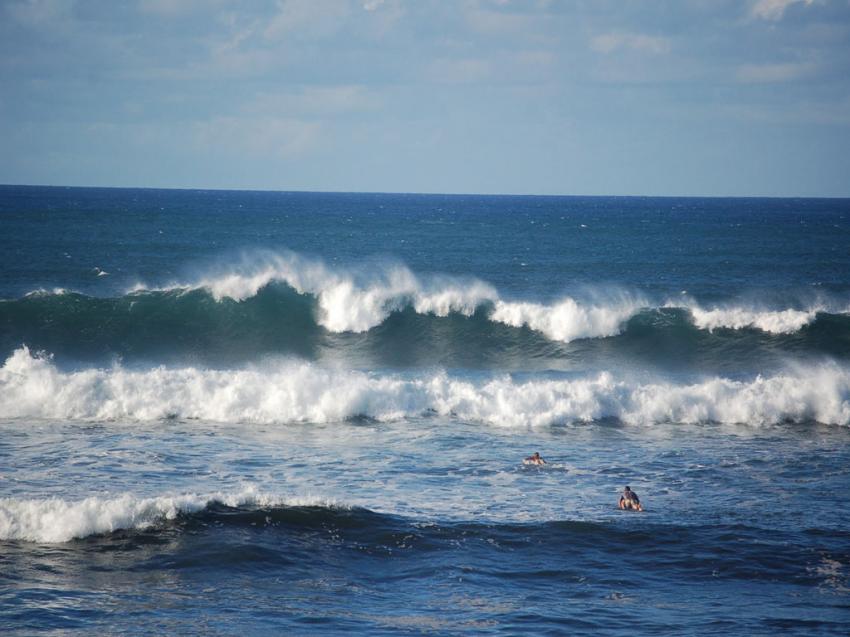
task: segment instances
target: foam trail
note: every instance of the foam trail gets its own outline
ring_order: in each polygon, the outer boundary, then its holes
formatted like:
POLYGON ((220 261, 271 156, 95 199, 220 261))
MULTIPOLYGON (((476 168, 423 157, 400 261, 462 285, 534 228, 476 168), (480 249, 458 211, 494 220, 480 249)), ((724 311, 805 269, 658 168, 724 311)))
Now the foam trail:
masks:
POLYGON ((67 542, 71 539, 112 532, 121 529, 142 529, 152 527, 166 520, 174 520, 178 515, 195 513, 214 503, 220 503, 230 507, 317 506, 340 506, 330 501, 313 498, 283 498, 257 492, 253 487, 237 493, 188 494, 142 498, 129 494, 123 494, 111 498, 93 497, 71 502, 59 498, 39 499, 22 499, 6 498, 0 499, 0 540, 19 540, 49 543, 67 542))
POLYGON ((0 370, 0 418, 22 417, 95 420, 153 420, 174 417, 225 422, 281 423, 300 422, 331 422, 359 416, 388 420, 435 414, 507 427, 531 427, 614 418, 629 424, 722 422, 758 425, 787 421, 813 421, 842 425, 850 424, 850 369, 833 364, 807 368, 746 382, 713 377, 697 384, 678 385, 669 382, 639 383, 607 373, 576 379, 514 381, 509 375, 477 381, 452 377, 443 372, 409 376, 387 375, 324 368, 314 364, 293 361, 257 368, 239 370, 169 369, 162 367, 135 372, 118 367, 61 373, 46 356, 33 356, 26 347, 15 351, 0 370))

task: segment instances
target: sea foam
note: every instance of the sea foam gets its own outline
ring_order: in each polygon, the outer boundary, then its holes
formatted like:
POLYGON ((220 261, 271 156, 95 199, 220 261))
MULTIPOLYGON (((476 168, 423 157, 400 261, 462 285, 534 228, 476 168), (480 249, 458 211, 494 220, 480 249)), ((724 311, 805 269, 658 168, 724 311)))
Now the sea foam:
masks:
POLYGON ((339 507, 336 502, 308 497, 282 497, 261 493, 252 487, 235 493, 185 494, 142 498, 131 494, 122 494, 110 497, 90 497, 76 502, 59 498, 33 499, 0 498, 0 540, 19 540, 48 543, 57 543, 123 529, 145 529, 184 514, 196 513, 215 503, 231 507, 320 506, 339 507))
POLYGON ((788 421, 813 421, 842 425, 850 424, 850 370, 833 363, 745 381, 714 377, 696 383, 678 384, 667 381, 642 382, 605 372, 577 378, 516 380, 507 374, 476 379, 435 372, 408 375, 371 373, 326 367, 302 361, 287 361, 239 370, 215 370, 192 368, 131 370, 120 367, 61 372, 46 355, 34 355, 25 347, 15 351, 0 369, 0 417, 96 420, 150 420, 178 418, 240 423, 332 422, 363 416, 381 421, 433 414, 506 427, 533 427, 613 418, 629 424, 720 422, 758 425, 788 421))
POLYGON ((515 327, 527 326, 531 329, 542 333, 552 340, 568 342, 581 338, 592 338, 612 336, 620 333, 625 322, 640 310, 644 302, 623 294, 619 299, 604 303, 583 305, 571 298, 565 298, 551 305, 497 301, 494 310, 490 316, 491 320, 515 327))
POLYGON ((686 308, 691 312, 694 324, 699 328, 711 331, 719 328, 734 329, 754 328, 774 334, 790 334, 796 332, 813 322, 819 312, 827 311, 823 305, 803 310, 792 309, 778 310, 762 310, 739 307, 731 307, 704 309, 698 306, 690 306, 686 308))

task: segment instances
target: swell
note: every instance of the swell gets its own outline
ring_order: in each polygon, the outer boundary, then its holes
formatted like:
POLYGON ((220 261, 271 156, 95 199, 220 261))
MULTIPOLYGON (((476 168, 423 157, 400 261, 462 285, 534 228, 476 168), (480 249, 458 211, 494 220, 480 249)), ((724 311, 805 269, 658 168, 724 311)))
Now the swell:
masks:
POLYGON ((484 301, 459 310, 448 302, 444 312, 425 310, 409 298, 396 299, 376 323, 364 331, 332 330, 321 319, 321 299, 309 293, 300 293, 285 283, 271 282, 243 300, 219 297, 206 288, 138 292, 106 299, 68 292, 32 294, 20 299, 0 301, 0 351, 6 356, 22 344, 53 353, 60 358, 87 361, 120 358, 139 361, 229 364, 255 360, 267 354, 288 354, 311 360, 342 358, 367 366, 431 366, 512 369, 563 369, 573 360, 592 361, 616 354, 654 365, 674 367, 698 363, 709 369, 740 366, 760 358, 769 361, 781 355, 850 358, 850 315, 818 310, 762 310, 738 307, 704 309, 694 304, 642 307, 627 298, 581 304, 571 297, 549 305, 484 301))
POLYGON ((494 376, 451 375, 443 371, 400 374, 356 371, 301 361, 272 361, 242 369, 218 370, 191 367, 139 369, 112 368, 63 372, 45 355, 34 355, 26 348, 20 348, 0 367, 0 417, 87 420, 156 420, 172 418, 241 423, 335 422, 362 417, 386 421, 433 415, 506 427, 530 427, 614 420, 633 425, 664 423, 743 423, 755 426, 786 422, 850 425, 850 368, 833 363, 790 368, 784 372, 742 380, 715 376, 688 383, 656 380, 604 372, 560 377, 532 377, 524 381, 505 374, 494 376))
POLYGON ((681 573, 689 578, 785 581, 846 591, 843 568, 850 560, 847 531, 810 529, 790 532, 739 524, 694 525, 638 519, 628 515, 606 521, 544 520, 532 523, 422 520, 316 500, 271 496, 252 489, 239 493, 169 495, 141 498, 130 494, 73 501, 58 499, 0 499, 0 539, 11 553, 18 543, 54 544, 82 540, 65 548, 126 553, 152 543, 158 547, 148 568, 225 568, 230 572, 242 562, 252 568, 258 559, 267 565, 308 568, 332 547, 337 561, 350 551, 355 559, 391 557, 395 561, 427 556, 430 568, 447 568, 460 550, 481 569, 481 574, 490 578, 547 580, 562 578, 565 572, 604 570, 605 563, 626 561, 638 570, 681 573), (547 562, 548 569, 533 568, 521 558, 525 553, 536 557, 530 563, 547 562), (493 552, 514 554, 514 559, 492 561, 493 552), (171 544, 176 552, 162 547, 171 544))

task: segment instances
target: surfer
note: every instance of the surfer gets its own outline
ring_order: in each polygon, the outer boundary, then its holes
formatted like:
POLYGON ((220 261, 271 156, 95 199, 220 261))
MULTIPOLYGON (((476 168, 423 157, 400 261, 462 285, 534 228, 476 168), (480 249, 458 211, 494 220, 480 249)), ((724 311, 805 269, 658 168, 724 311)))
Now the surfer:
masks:
POLYGON ((635 492, 631 490, 629 486, 625 486, 623 493, 620 498, 618 505, 620 509, 638 511, 643 511, 639 498, 635 492))
POLYGON ((544 465, 547 462, 540 456, 539 452, 535 452, 532 456, 526 457, 524 460, 524 464, 544 465))

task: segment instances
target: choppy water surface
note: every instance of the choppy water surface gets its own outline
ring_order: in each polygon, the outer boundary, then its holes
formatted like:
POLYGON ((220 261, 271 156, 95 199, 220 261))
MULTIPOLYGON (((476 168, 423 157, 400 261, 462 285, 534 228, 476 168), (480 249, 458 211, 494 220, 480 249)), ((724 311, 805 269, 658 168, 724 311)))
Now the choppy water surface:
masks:
POLYGON ((0 201, 0 626, 7 634, 262 634, 300 631, 329 634, 671 634, 845 634, 850 616, 850 535, 845 491, 850 472, 850 205, 847 201, 485 197, 65 189, 2 187, 0 201), (618 512, 617 497, 626 483, 639 493, 647 510, 642 514, 618 512), (533 450, 549 460, 545 468, 522 465, 533 450))

